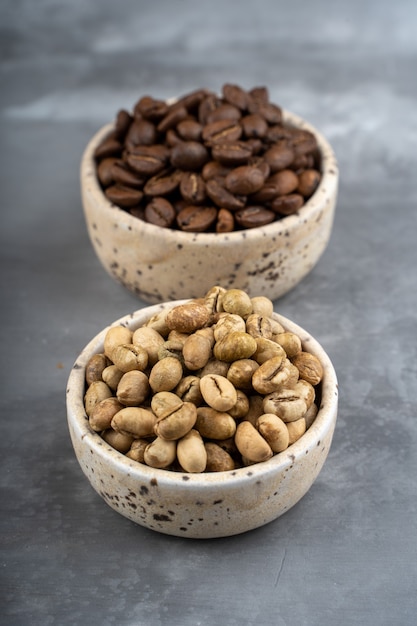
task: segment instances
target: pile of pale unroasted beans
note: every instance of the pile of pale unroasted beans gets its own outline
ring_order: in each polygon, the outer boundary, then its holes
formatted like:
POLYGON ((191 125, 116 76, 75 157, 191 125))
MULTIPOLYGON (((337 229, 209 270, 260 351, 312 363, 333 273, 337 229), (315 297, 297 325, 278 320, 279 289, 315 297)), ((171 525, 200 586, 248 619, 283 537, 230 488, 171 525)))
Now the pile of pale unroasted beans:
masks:
POLYGON ((270 101, 267 88, 261 86, 246 91, 238 85, 224 84, 220 96, 202 88, 187 94, 170 104, 147 95, 140 98, 131 113, 123 109, 118 112, 113 129, 95 149, 98 179, 106 196, 111 202, 135 216, 154 225, 191 232, 225 232, 262 226, 298 211, 316 190, 321 178, 318 147, 315 135, 307 130, 284 125, 281 108, 270 101))
POLYGON ((91 428, 100 434, 107 443, 131 459, 153 467, 192 473, 226 471, 268 460, 275 454, 283 451, 303 435, 317 415, 316 389, 323 377, 323 368, 318 358, 304 349, 299 336, 285 330, 273 316, 273 302, 262 296, 250 298, 245 291, 214 286, 205 296, 157 313, 142 326, 133 331, 121 325, 110 327, 105 336, 104 351, 91 357, 86 368, 86 389, 84 404, 91 428))

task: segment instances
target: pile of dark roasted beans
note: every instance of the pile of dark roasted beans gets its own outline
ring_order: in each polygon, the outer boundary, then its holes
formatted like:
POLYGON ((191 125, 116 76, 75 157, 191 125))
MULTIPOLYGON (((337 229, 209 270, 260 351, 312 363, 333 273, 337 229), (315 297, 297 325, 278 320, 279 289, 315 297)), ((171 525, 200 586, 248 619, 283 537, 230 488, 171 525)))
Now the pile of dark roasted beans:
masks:
POLYGON ((108 200, 138 218, 157 226, 192 232, 207 232, 224 233, 266 225, 298 211, 316 190, 321 178, 319 155, 316 137, 306 129, 297 128, 284 124, 281 107, 269 101, 268 88, 259 86, 247 91, 238 85, 224 84, 219 95, 204 89, 193 91, 170 103, 147 95, 140 98, 131 113, 123 109, 118 112, 113 128, 95 149, 98 180, 108 200))

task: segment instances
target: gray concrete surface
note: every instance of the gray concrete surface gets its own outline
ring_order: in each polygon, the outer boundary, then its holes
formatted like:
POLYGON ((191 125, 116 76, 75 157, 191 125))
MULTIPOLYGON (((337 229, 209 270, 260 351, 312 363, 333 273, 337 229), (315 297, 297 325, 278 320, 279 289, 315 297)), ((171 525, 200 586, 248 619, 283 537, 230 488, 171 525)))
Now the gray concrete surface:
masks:
POLYGON ((1 323, 0 622, 8 626, 114 626, 244 626, 411 625, 416 623, 417 559, 417 326, 416 251, 417 217, 416 153, 417 137, 417 6, 413 0, 285 2, 269 0, 233 2, 93 0, 3 0, 0 7, 0 63, 1 323), (115 319, 144 305, 106 276, 90 248, 82 216, 78 178, 79 158, 90 135, 122 106, 129 108, 144 92, 166 98, 202 86, 217 89, 226 81, 248 86, 267 84, 275 101, 312 121, 331 140, 340 162, 341 186, 334 231, 329 247, 312 274, 288 295, 275 303, 275 309, 314 333, 334 360, 340 383, 339 419, 330 456, 316 484, 298 505, 274 523, 240 537, 210 541, 192 541, 159 535, 132 524, 109 509, 91 489, 73 456, 66 424, 64 387, 76 354, 97 331, 115 319))

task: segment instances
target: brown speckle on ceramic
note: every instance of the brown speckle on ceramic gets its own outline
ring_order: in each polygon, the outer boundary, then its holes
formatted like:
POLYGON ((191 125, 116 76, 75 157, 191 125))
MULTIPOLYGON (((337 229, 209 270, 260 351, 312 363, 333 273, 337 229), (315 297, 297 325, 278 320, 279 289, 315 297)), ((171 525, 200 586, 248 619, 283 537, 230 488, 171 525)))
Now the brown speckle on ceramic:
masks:
MULTIPOLYGON (((84 409, 85 367, 92 354, 102 351, 106 328, 83 349, 72 369, 67 386, 67 410, 69 430, 75 453, 81 468, 95 490, 112 509, 138 524, 165 534, 195 538, 212 538, 239 534, 271 522, 294 506, 312 486, 326 459, 330 448, 337 415, 338 392, 336 375, 328 356, 318 342, 305 331, 285 318, 274 313, 274 317, 289 331, 297 333, 309 350, 320 359, 324 370, 321 393, 321 405, 315 421, 301 438, 286 450, 265 462, 231 471, 214 473, 192 474, 155 469, 133 461, 110 447, 89 425, 84 409)), ((145 308, 116 321, 114 325, 123 325, 134 330, 162 308, 180 303, 175 302, 145 308)))
POLYGON ((322 180, 315 193, 298 212, 266 226, 224 234, 208 233, 191 233, 158 227, 140 220, 110 203, 104 195, 97 180, 93 153, 99 142, 110 132, 112 125, 106 125, 91 139, 83 155, 81 166, 81 188, 84 211, 88 232, 95 251, 104 268, 116 280, 143 300, 151 303, 202 296, 213 284, 240 288, 252 295, 264 295, 273 300, 289 291, 311 271, 325 250, 331 234, 338 191, 338 167, 334 153, 327 141, 316 129, 294 114, 284 111, 284 121, 291 125, 308 129, 316 135, 320 151, 322 180), (265 264, 265 254, 269 260, 265 264))

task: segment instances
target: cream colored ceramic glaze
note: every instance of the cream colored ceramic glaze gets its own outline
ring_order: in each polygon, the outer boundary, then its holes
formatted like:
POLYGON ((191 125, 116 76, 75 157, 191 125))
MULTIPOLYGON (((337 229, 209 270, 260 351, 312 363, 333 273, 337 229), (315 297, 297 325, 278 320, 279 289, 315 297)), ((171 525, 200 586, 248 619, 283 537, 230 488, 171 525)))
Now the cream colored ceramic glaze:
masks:
MULTIPOLYGON (((69 430, 76 456, 84 473, 97 493, 117 512, 140 525, 165 534, 191 538, 213 538, 243 533, 272 521, 290 509, 304 496, 316 479, 328 455, 337 418, 338 391, 335 371, 324 349, 304 330, 281 316, 273 314, 284 327, 299 334, 305 348, 320 359, 324 369, 320 410, 312 426, 295 444, 266 462, 227 472, 196 474, 179 473, 151 468, 133 461, 111 448, 99 435, 90 429, 83 405, 85 367, 91 355, 102 351, 106 328, 86 346, 75 363, 69 378, 67 392, 67 410, 69 430)), ((113 323, 126 325, 133 330, 142 325, 146 320, 163 306, 175 306, 176 302, 144 308, 113 323)))
POLYGON ((321 153, 322 180, 318 189, 298 213, 266 226, 226 234, 204 233, 188 233, 157 227, 132 216, 109 202, 98 184, 93 156, 95 148, 111 129, 112 125, 105 126, 94 136, 86 148, 81 162, 81 187, 84 212, 89 236, 97 256, 108 273, 143 300, 151 303, 202 296, 214 283, 227 288, 235 287, 243 289, 251 295, 264 295, 273 300, 289 291, 310 272, 325 250, 331 234, 338 189, 338 166, 332 149, 324 137, 313 127, 297 116, 284 111, 285 123, 312 131, 316 135, 321 153))

